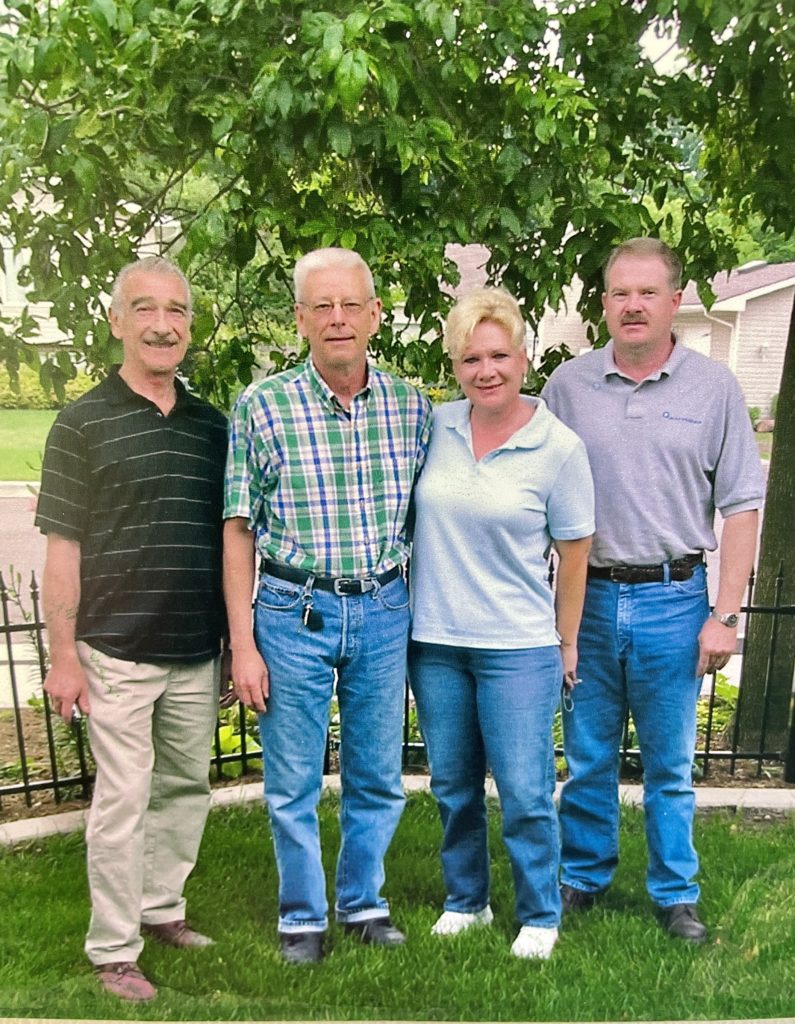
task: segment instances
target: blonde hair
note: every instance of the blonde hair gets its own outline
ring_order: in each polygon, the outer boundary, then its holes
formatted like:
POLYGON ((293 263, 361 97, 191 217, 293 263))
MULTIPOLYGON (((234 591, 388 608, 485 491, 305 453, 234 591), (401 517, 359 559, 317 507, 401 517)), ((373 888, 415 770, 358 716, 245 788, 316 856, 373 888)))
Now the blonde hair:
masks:
POLYGON ((511 345, 516 351, 525 350, 525 325, 518 302, 508 291, 498 287, 485 287, 471 290, 451 308, 446 321, 443 345, 453 362, 459 360, 470 340, 475 327, 482 321, 492 321, 505 329, 509 336, 511 345))

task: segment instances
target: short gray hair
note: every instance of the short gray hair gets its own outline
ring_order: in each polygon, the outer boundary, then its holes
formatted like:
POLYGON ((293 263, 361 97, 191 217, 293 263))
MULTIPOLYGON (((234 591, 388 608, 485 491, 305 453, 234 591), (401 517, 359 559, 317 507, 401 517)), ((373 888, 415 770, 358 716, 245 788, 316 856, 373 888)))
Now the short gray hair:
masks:
POLYGON ((511 345, 517 352, 526 349, 525 334, 525 325, 518 302, 507 290, 497 287, 484 287, 470 291, 451 308, 445 326, 444 347, 453 361, 460 359, 477 325, 483 321, 491 321, 505 329, 509 336, 511 345))
POLYGON ((375 298, 375 288, 371 270, 362 257, 354 250, 338 247, 326 247, 311 251, 298 259, 294 267, 293 276, 296 302, 300 302, 303 294, 306 279, 311 272, 335 267, 347 269, 358 269, 364 273, 368 292, 368 299, 375 298))
POLYGON ((657 257, 665 263, 668 273, 669 282, 672 292, 681 289, 682 269, 681 260, 674 250, 658 239, 650 237, 637 237, 628 240, 615 247, 610 254, 604 266, 603 273, 604 285, 606 290, 609 273, 615 262, 622 256, 657 257))
POLYGON ((186 277, 179 267, 163 257, 157 256, 148 256, 132 262, 124 266, 118 274, 112 286, 110 308, 118 315, 121 311, 123 286, 128 277, 136 273, 169 274, 178 278, 184 286, 187 298, 187 306, 188 316, 192 315, 192 298, 190 285, 186 277))

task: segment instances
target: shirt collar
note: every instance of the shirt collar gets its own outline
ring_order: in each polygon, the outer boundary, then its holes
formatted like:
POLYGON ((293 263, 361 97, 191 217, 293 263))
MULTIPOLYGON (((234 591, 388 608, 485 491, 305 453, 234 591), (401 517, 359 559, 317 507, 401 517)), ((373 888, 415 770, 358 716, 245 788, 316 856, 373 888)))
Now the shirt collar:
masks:
MULTIPOLYGON (((687 351, 684 345, 677 340, 675 335, 673 348, 667 360, 659 369, 647 376, 644 380, 655 381, 664 376, 668 377, 676 371, 686 357, 687 351)), ((602 358, 601 371, 603 376, 616 375, 628 380, 632 380, 616 366, 615 359, 613 338, 600 350, 602 358)))
MULTIPOLYGON (((528 423, 521 427, 510 439, 500 446, 500 450, 505 450, 521 448, 532 449, 539 447, 545 441, 550 425, 550 414, 544 400, 537 396, 526 396, 522 399, 535 407, 535 413, 528 423)), ((456 403, 447 425, 448 429, 453 429, 470 444, 471 440, 470 410, 471 406, 467 399, 456 403)))
MULTIPOLYGON (((120 375, 121 364, 115 364, 111 367, 105 382, 105 387, 107 400, 111 405, 136 404, 145 403, 152 406, 151 400, 133 390, 120 375)), ((197 401, 187 390, 181 380, 177 376, 174 381, 176 396, 176 402, 174 408, 177 409, 184 405, 191 404, 197 401)))
MULTIPOLYGON (((348 411, 344 407, 332 390, 316 369, 310 355, 305 362, 305 369, 311 388, 318 398, 335 412, 342 411, 347 415, 348 411)), ((354 399, 361 397, 366 398, 370 395, 373 370, 368 362, 367 367, 368 372, 367 380, 363 388, 354 395, 354 399)))

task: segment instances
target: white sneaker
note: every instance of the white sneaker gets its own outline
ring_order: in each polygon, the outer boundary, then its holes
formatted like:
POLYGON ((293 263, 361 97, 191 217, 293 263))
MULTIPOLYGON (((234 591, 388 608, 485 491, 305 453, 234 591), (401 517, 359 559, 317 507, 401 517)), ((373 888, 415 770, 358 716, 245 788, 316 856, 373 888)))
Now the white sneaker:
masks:
POLYGON ((529 926, 523 926, 520 931, 511 948, 511 952, 515 957, 530 959, 541 959, 545 960, 549 958, 558 939, 558 928, 545 928, 529 926))
POLYGON ((432 935, 456 935, 472 927, 489 926, 493 920, 492 908, 488 905, 476 913, 465 913, 450 911, 445 911, 436 922, 430 931, 432 935))

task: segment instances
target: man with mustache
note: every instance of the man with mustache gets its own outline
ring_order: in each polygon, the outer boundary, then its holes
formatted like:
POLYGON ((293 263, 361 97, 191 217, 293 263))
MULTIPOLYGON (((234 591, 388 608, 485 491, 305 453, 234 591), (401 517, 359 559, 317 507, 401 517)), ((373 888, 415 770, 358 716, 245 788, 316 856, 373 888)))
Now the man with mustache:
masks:
POLYGON ((305 254, 294 267, 296 325, 309 344, 309 358, 299 366, 251 385, 239 397, 232 416, 225 508, 224 574, 236 694, 260 713, 265 791, 279 873, 279 943, 282 957, 290 964, 317 963, 323 956, 328 913, 317 813, 332 693, 336 687, 341 727, 341 845, 337 864, 335 917, 343 928, 364 943, 396 948, 406 939, 390 920, 388 903, 383 896, 384 858, 404 805, 401 777, 402 722, 409 614, 404 568, 408 553, 407 522, 413 484, 426 458, 430 429, 430 404, 409 384, 375 368, 367 359, 368 341, 378 328, 381 308, 367 263, 351 249, 327 248, 305 254), (255 585, 255 556, 261 565, 252 630, 251 600, 255 585))
POLYGON ((755 554, 758 513, 764 498, 764 478, 742 392, 728 369, 683 346, 671 330, 681 299, 681 264, 675 252, 655 238, 635 238, 613 249, 605 268, 602 302, 611 339, 605 347, 562 364, 551 376, 542 394, 553 412, 585 441, 596 487, 596 522, 579 643, 581 681, 564 716, 564 741, 569 773, 560 801, 562 843, 561 892, 564 911, 586 910, 610 886, 618 861, 619 755, 625 713, 629 706, 637 732, 644 771, 644 810, 648 851, 647 890, 669 935, 693 942, 703 942, 708 932, 698 916, 698 860, 692 838, 695 798, 691 780, 701 676, 723 668, 736 647, 739 608, 755 554), (712 523, 716 508, 724 518, 715 608, 710 615, 703 552, 718 547, 712 523))
POLYGON ((188 283, 178 267, 159 257, 149 257, 123 267, 113 287, 109 317, 112 334, 122 342, 123 359, 98 386, 60 412, 47 439, 36 522, 48 540, 42 591, 51 662, 44 689, 66 724, 85 714, 97 773, 86 837, 92 915, 84 947, 104 990, 126 1001, 148 1001, 157 991, 136 965, 145 936, 178 948, 206 947, 213 941, 186 925, 183 886, 195 863, 209 806, 209 760, 219 689, 220 643, 225 624, 221 585, 222 500, 227 420, 218 410, 190 394, 175 375, 190 342, 191 300, 188 283))

